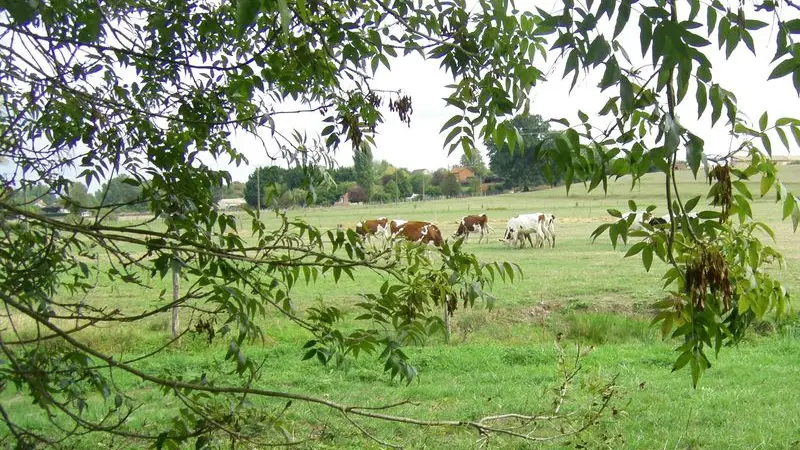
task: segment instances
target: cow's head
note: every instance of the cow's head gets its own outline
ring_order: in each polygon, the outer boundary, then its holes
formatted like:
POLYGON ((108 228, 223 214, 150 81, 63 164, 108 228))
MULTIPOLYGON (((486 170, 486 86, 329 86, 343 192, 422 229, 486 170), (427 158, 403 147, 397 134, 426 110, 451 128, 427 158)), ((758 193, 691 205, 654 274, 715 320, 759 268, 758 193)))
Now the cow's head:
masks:
POLYGON ((453 236, 454 237, 458 237, 466 233, 467 229, 466 225, 463 219, 459 222, 459 226, 458 228, 453 236))
POLYGON ((366 235, 367 230, 363 222, 360 222, 356 223, 355 228, 356 233, 362 236, 366 235))
POLYGON ((505 231, 503 239, 500 239, 500 241, 507 245, 514 243, 517 239, 518 235, 518 230, 514 227, 507 227, 505 231))
POLYGON ((427 228, 426 233, 428 237, 428 242, 433 242, 435 246, 440 247, 443 245, 444 241, 442 234, 438 227, 432 224, 425 227, 427 228))

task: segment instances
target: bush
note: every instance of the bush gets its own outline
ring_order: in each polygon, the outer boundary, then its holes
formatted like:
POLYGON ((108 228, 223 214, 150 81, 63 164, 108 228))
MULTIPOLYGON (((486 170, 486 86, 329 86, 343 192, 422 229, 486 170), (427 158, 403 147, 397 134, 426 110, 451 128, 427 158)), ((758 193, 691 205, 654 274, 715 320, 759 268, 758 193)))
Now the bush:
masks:
POLYGON ((348 188, 347 192, 349 196, 349 201, 355 203, 364 203, 368 201, 367 195, 365 189, 359 185, 356 184, 348 188))

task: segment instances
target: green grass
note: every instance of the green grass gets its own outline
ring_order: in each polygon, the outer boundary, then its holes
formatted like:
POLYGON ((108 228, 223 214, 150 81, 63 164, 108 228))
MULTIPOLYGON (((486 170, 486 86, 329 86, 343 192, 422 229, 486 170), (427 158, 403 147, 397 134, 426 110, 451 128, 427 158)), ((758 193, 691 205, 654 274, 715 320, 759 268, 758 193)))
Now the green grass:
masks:
MULTIPOLYGON (((779 325, 767 323, 737 348, 724 349, 694 391, 687 372, 670 373, 676 343, 662 342, 658 332, 649 326, 648 305, 664 296, 659 279, 663 267, 656 262, 648 274, 637 258, 622 259, 626 248, 613 248, 605 236, 592 243, 589 236, 599 224, 609 220, 606 208, 627 209, 627 198, 634 197, 641 207, 652 203, 664 210, 660 197, 664 179, 653 174, 631 192, 627 184, 611 184, 607 195, 575 186, 567 197, 563 188, 487 197, 395 204, 292 210, 288 213, 323 228, 352 225, 364 218, 384 217, 436 221, 447 236, 455 231, 457 219, 466 214, 486 212, 495 231, 489 243, 466 243, 482 260, 506 260, 519 264, 525 277, 512 284, 497 283, 492 291, 498 300, 495 309, 458 310, 454 319, 452 344, 446 346, 441 337, 432 338, 425 346, 408 349, 421 374, 409 387, 389 380, 371 355, 358 359, 345 370, 300 361, 301 345, 309 336, 272 313, 261 319, 266 335, 265 342, 249 346, 248 354, 266 365, 259 387, 323 396, 342 403, 377 404, 409 399, 419 404, 400 407, 394 413, 433 418, 460 419, 511 411, 536 412, 548 408, 547 389, 556 383, 554 337, 560 333, 567 342, 593 346, 576 387, 577 401, 585 397, 579 387, 617 374, 621 401, 616 418, 602 430, 605 436, 619 436, 608 448, 722 448, 797 448, 800 435, 800 391, 795 385, 800 378, 800 325, 796 318, 779 325), (507 219, 522 212, 553 212, 557 217, 557 245, 555 249, 508 249, 497 241, 507 219)), ((220 340, 209 345, 199 336, 185 338, 180 346, 136 365, 143 370, 198 378, 203 372, 221 377, 227 343, 220 340)), ((288 426, 302 439, 310 432, 315 440, 308 448, 376 447, 334 413, 295 402, 287 413, 288 426)), ((120 358, 138 355, 168 339, 167 315, 138 324, 84 332, 80 338, 120 358)), ((292 297, 301 312, 321 299, 348 312, 360 293, 376 290, 383 280, 370 271, 334 284, 330 276, 310 286, 297 286, 292 297)), ((419 448, 475 448, 476 437, 471 432, 420 428, 366 421, 362 424, 381 438, 419 448)), ((778 239, 774 245, 785 254, 788 267, 773 272, 791 292, 800 290, 800 238, 781 217, 772 194, 753 203, 754 214, 774 228, 778 239)), ((100 280, 87 298, 88 302, 132 312, 160 303, 159 291, 169 288, 169 280, 145 278, 149 290, 100 280)), ((146 404, 130 419, 147 432, 173 417, 179 404, 172 396, 164 400, 135 379, 123 376, 116 381, 129 388, 135 401, 146 404)), ((5 408, 28 424, 47 429, 38 409, 26 398, 7 390, 0 398, 5 408)), ((707 186, 681 171, 680 178, 684 199, 703 193, 707 186)), ((278 413, 285 402, 253 399, 257 410, 278 413)), ((780 173, 786 180, 800 180, 800 166, 788 166, 780 173)), ((91 440, 75 442, 76 448, 96 448, 91 440)), ((513 448, 517 443, 502 440, 500 448, 513 448)), ((271 214, 264 214, 266 223, 276 223, 271 214)), ((757 193, 757 179, 750 189, 757 193)))

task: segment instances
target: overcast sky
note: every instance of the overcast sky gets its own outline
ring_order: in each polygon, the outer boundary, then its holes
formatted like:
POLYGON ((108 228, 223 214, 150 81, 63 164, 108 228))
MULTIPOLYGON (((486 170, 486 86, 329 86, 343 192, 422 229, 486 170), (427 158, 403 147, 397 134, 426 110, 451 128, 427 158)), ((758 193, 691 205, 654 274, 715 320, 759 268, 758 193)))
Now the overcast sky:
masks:
MULTIPOLYGON (((414 110, 409 128, 392 113, 385 111, 386 122, 379 127, 374 152, 375 160, 385 160, 396 166, 411 169, 433 169, 456 165, 461 155, 460 150, 449 156, 443 146, 444 136, 439 131, 446 120, 459 111, 446 106, 443 98, 448 94, 444 86, 452 82, 452 78, 438 68, 438 60, 426 61, 416 55, 392 60, 392 70, 377 73, 373 87, 384 89, 400 89, 412 98, 414 110)), ((800 115, 800 101, 789 77, 767 82, 768 75, 774 67, 770 60, 775 52, 773 30, 771 26, 754 33, 757 56, 753 56, 742 42, 728 61, 715 45, 704 47, 704 51, 712 62, 715 81, 737 95, 740 111, 745 112, 755 123, 765 110, 770 110, 770 124, 779 117, 800 115)), ((588 77, 581 78, 573 92, 569 93, 569 82, 561 79, 564 64, 553 54, 546 61, 539 59, 538 67, 549 72, 548 80, 534 88, 531 111, 546 118, 566 117, 575 124, 579 108, 594 118, 609 96, 618 95, 618 88, 610 88, 602 95, 596 86, 602 74, 602 68, 588 77)), ((695 90, 693 84, 683 103, 678 106, 678 116, 682 124, 706 140, 706 152, 711 153, 726 153, 732 145, 724 117, 710 129, 710 104, 703 119, 698 122, 694 97, 695 90)), ((244 180, 256 166, 274 164, 259 146, 246 139, 239 139, 236 146, 247 155, 250 162, 247 167, 234 167, 218 162, 217 168, 228 168, 236 180, 244 180)), ((275 119, 279 127, 306 129, 310 134, 320 130, 319 121, 321 116, 317 114, 284 116, 275 119)), ((635 62, 641 55, 638 33, 638 16, 634 13, 620 41, 635 62)), ((352 151, 346 143, 335 156, 340 165, 352 165, 352 151)), ((787 154, 777 137, 773 136, 773 154, 787 154)), ((694 30, 705 37, 706 28, 694 30)), ((608 119, 601 118, 597 123, 605 125, 608 119)), ((793 147, 792 154, 800 154, 800 149, 793 147)))

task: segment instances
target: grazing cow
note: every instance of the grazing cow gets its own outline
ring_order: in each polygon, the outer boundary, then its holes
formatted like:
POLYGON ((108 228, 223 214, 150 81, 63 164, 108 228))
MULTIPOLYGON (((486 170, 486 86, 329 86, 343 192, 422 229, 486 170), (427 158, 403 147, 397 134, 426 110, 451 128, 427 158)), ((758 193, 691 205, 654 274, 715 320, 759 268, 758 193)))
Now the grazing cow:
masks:
POLYGON ((380 218, 368 220, 356 223, 355 232, 366 239, 368 239, 373 236, 378 236, 386 238, 388 237, 388 220, 385 216, 380 218))
POLYGON ((550 241, 550 247, 554 249, 556 236, 555 233, 555 220, 556 218, 554 214, 543 214, 544 218, 544 222, 542 228, 543 234, 546 240, 550 241))
POLYGON ((408 222, 408 221, 400 219, 394 219, 389 222, 389 233, 391 237, 392 237, 396 236, 402 226, 408 222))
POLYGON ((430 222, 420 221, 407 221, 397 226, 397 233, 394 234, 411 242, 426 244, 432 243, 438 247, 442 245, 444 241, 440 229, 434 224, 430 222))
POLYGON ((489 239, 488 234, 493 230, 490 226, 486 214, 481 214, 479 215, 470 215, 463 217, 459 223, 459 226, 453 237, 458 237, 463 235, 466 243, 470 233, 480 233, 478 244, 486 234, 487 244, 489 239))
POLYGON ((514 217, 508 221, 504 235, 503 242, 509 245, 514 245, 519 244, 524 248, 525 239, 527 238, 532 247, 538 246, 542 246, 547 237, 545 236, 546 222, 545 214, 538 213, 526 214, 514 217), (531 239, 531 235, 536 235, 536 245, 531 239))

